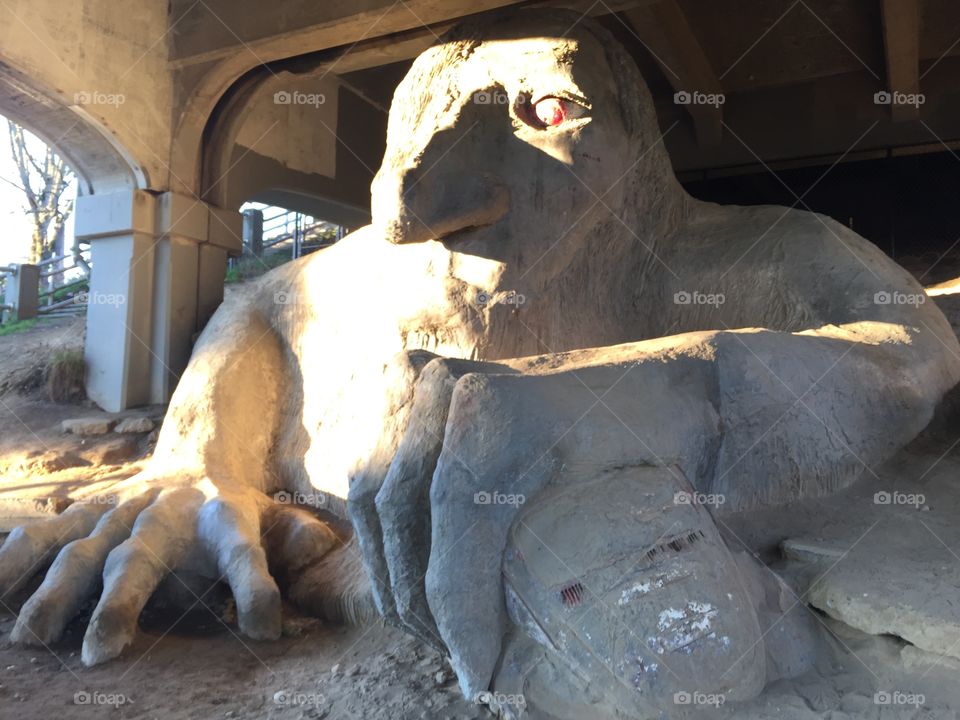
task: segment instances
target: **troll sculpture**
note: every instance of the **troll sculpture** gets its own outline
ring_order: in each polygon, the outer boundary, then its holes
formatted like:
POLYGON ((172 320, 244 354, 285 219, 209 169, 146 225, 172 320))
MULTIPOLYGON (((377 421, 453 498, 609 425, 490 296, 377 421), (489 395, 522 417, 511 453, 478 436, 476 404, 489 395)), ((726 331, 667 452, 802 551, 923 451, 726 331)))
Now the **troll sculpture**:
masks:
POLYGON ((58 517, 15 530, 0 551, 0 591, 14 591, 44 557, 55 558, 42 584, 23 606, 12 636, 23 643, 49 643, 58 637, 86 598, 104 586, 82 643, 85 664, 116 657, 135 635, 140 611, 170 568, 188 568, 227 581, 237 602, 240 631, 255 639, 276 638, 281 628, 281 588, 302 607, 329 615, 358 615, 366 597, 383 617, 449 653, 465 696, 485 699, 506 715, 536 712, 552 717, 657 717, 680 691, 722 692, 729 701, 757 694, 767 681, 803 670, 808 646, 803 619, 783 615, 778 581, 748 556, 728 547, 717 528, 722 514, 833 492, 908 442, 928 424, 938 400, 960 377, 960 348, 947 322, 910 275, 849 229, 824 216, 778 207, 720 207, 687 196, 673 175, 646 86, 628 53, 598 25, 566 11, 519 10, 462 25, 418 58, 394 94, 385 157, 372 186, 373 222, 329 249, 272 271, 218 311, 202 334, 171 402, 154 455, 143 472, 120 486, 121 504, 76 503, 58 517), (269 496, 278 489, 321 500, 353 525, 353 538, 344 545, 326 521, 269 496), (722 497, 722 506, 687 500, 722 497))

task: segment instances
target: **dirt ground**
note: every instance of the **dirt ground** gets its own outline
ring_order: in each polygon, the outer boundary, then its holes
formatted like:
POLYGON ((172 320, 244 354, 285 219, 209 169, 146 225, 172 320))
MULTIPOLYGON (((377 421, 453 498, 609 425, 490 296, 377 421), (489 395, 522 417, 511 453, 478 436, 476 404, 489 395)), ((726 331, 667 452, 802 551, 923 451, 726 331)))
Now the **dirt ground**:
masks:
MULTIPOLYGON (((223 587, 199 598, 170 579, 165 587, 166 604, 152 603, 140 618, 144 631, 121 661, 91 670, 81 665, 79 649, 92 604, 70 626, 64 638, 51 648, 12 648, 7 641, 19 605, 39 583, 39 576, 10 603, 0 603, 0 718, 98 717, 133 718, 481 718, 484 711, 463 701, 445 658, 394 630, 380 625, 358 628, 328 626, 285 607, 283 639, 273 643, 258 643, 239 636, 228 591, 223 587)), ((90 402, 72 405, 50 402, 44 384, 45 365, 55 351, 83 347, 84 320, 67 318, 40 321, 35 327, 0 339, 0 542, 11 528, 62 510, 70 500, 109 490, 109 485, 135 473, 150 450, 156 434, 79 436, 62 432, 61 421, 76 418, 162 417, 162 407, 121 414, 103 413, 90 402)))
MULTIPOLYGON (((145 630, 121 660, 92 670, 82 667, 79 656, 83 625, 76 622, 67 638, 48 650, 0 649, 0 716, 27 718, 247 718, 352 718, 482 718, 480 708, 470 706, 458 695, 449 666, 438 654, 394 630, 378 626, 363 628, 334 627, 287 613, 283 640, 262 644, 239 636, 235 626, 221 623, 214 611, 202 608, 193 624, 176 618, 152 619, 158 626, 145 630)), ((7 612, 0 623, 0 631, 7 634, 14 618, 7 612)))
MULTIPOLYGON (((820 644, 817 667, 798 679, 770 684, 759 698, 747 703, 700 707, 679 705, 664 718, 830 720, 957 719, 960 708, 960 653, 925 652, 893 634, 867 634, 808 605, 814 589, 826 582, 920 615, 956 634, 960 651, 960 487, 960 423, 949 420, 930 430, 883 467, 871 469, 856 485, 839 494, 770 511, 727 517, 720 527, 731 547, 749 549, 792 584, 795 605, 815 619, 820 644), (783 559, 779 543, 791 537, 844 549, 843 556, 825 566, 783 559), (892 491, 923 496, 922 506, 877 505, 875 493, 892 491)), ((182 589, 150 604, 141 618, 142 633, 121 659, 89 670, 80 663, 80 646, 90 606, 69 627, 65 638, 48 648, 12 647, 7 640, 18 604, 31 588, 0 609, 0 718, 155 718, 159 719, 234 718, 365 720, 492 718, 486 710, 464 701, 446 660, 433 650, 382 624, 351 628, 328 625, 285 607, 283 639, 257 643, 239 635, 229 594, 222 587, 199 598, 182 589)), ((124 460, 58 469, 49 465, 53 458, 74 454, 91 459, 116 437, 82 439, 61 433, 60 421, 98 413, 93 407, 56 405, 46 400, 35 369, 52 348, 79 343, 83 327, 67 319, 0 340, 0 362, 7 385, 0 379, 0 512, 10 514, 15 497, 24 497, 24 519, 57 510, 56 499, 82 494, 135 472, 143 453, 149 452, 151 436, 143 435, 124 460)), ((956 325, 960 306, 948 295, 940 300, 956 325)))
MULTIPOLYGON (((152 605, 144 612, 141 635, 120 660, 89 670, 78 659, 86 616, 72 623, 65 639, 48 648, 0 647, 0 718, 228 718, 390 720, 489 718, 488 712, 461 699, 447 661, 433 650, 392 629, 379 625, 357 628, 329 626, 286 608, 283 640, 259 644, 238 635, 229 598, 218 594, 193 603, 192 611, 152 605)), ((770 556, 781 539, 794 536, 856 538, 873 525, 868 543, 859 543, 865 553, 846 558, 829 571, 837 574, 870 558, 883 558, 882 573, 923 585, 924 580, 889 545, 912 523, 917 549, 942 563, 958 593, 940 596, 938 611, 960 621, 960 559, 943 548, 960 548, 960 529, 953 521, 960 506, 960 449, 941 439, 924 438, 864 482, 832 498, 801 503, 764 516, 748 515, 728 519, 723 529, 732 547, 743 543, 770 556), (869 500, 877 489, 893 485, 904 492, 923 491, 928 508, 921 518, 937 535, 919 528, 917 509, 876 508, 869 500)), ((816 669, 795 680, 773 683, 754 702, 689 711, 681 706, 670 718, 826 720, 956 719, 960 690, 955 681, 960 662, 922 651, 896 637, 867 635, 811 609, 820 631, 820 657, 816 669), (882 692, 905 700, 902 705, 882 704, 882 692)), ((16 603, 0 612, 0 634, 6 636, 12 627, 16 603)), ((783 572, 774 556, 765 559, 783 572)), ((796 600, 803 607, 802 590, 796 600)))
POLYGON ((104 491, 110 484, 136 473, 139 461, 151 451, 155 435, 144 433, 79 436, 62 432, 61 424, 65 420, 88 417, 102 417, 114 422, 125 417, 148 417, 159 424, 164 408, 152 407, 121 414, 104 413, 89 401, 71 404, 54 403, 49 399, 45 381, 46 365, 57 351, 83 349, 84 318, 54 318, 41 320, 31 328, 0 338, 0 531, 7 531, 24 520, 59 511, 73 498, 104 491))

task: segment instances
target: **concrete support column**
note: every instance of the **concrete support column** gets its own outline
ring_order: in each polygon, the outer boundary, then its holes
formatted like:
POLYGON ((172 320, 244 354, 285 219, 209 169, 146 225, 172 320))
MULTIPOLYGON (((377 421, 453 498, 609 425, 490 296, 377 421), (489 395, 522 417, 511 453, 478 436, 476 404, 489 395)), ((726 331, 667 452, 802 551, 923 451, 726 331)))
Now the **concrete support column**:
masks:
POLYGON ((151 377, 151 403, 163 404, 168 400, 188 362, 197 325, 197 291, 199 275, 199 247, 207 238, 209 217, 206 205, 187 196, 169 192, 157 197, 155 258, 154 265, 154 302, 152 312, 151 346, 153 354, 151 377))
POLYGON ((113 412, 150 402, 151 337, 154 273, 154 256, 156 201, 154 196, 142 189, 110 194, 82 196, 77 199, 75 213, 75 233, 78 238, 91 243, 92 268, 87 311, 87 329, 84 355, 87 367, 87 395, 100 406, 113 412))
POLYGON ((5 303, 12 306, 11 316, 16 320, 23 320, 35 318, 38 314, 39 302, 39 266, 30 264, 14 265, 15 271, 7 276, 5 284, 5 303))
POLYGON ((226 272, 228 256, 239 256, 243 251, 242 232, 243 216, 237 212, 208 205, 209 217, 209 229, 207 241, 200 246, 197 331, 201 331, 213 313, 223 300, 224 278, 226 272))
POLYGON ((105 410, 116 411, 143 404, 167 402, 188 362, 196 335, 222 300, 227 254, 240 254, 241 214, 216 208, 183 195, 168 193, 156 195, 140 189, 105 195, 82 196, 77 201, 75 232, 78 240, 91 243, 92 274, 88 308, 85 356, 88 370, 87 394, 105 410))

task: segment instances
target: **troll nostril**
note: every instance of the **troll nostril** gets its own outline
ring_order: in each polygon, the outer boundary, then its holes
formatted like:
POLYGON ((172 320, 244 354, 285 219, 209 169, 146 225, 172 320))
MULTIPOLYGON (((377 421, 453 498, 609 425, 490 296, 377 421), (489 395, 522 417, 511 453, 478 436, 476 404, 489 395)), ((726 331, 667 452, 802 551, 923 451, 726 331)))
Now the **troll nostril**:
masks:
POLYGON ((649 549, 646 556, 649 561, 653 561, 657 560, 658 556, 668 549, 676 552, 680 552, 704 538, 704 534, 702 530, 695 530, 691 532, 677 535, 649 549))

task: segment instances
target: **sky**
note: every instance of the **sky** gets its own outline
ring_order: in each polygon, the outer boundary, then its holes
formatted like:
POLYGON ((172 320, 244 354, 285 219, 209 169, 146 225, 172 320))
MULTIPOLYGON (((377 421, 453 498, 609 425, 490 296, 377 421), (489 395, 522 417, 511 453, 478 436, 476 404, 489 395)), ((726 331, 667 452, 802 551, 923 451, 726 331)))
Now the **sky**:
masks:
MULTIPOLYGON (((0 265, 25 261, 28 252, 32 223, 25 211, 27 206, 25 194, 19 189, 20 183, 18 170, 12 158, 9 142, 7 120, 0 115, 0 265)), ((70 248, 72 241, 72 217, 66 225, 66 247, 70 248)), ((75 197, 77 184, 74 180, 67 192, 67 197, 75 197)), ((42 155, 42 142, 34 137, 30 148, 39 147, 42 155)))

